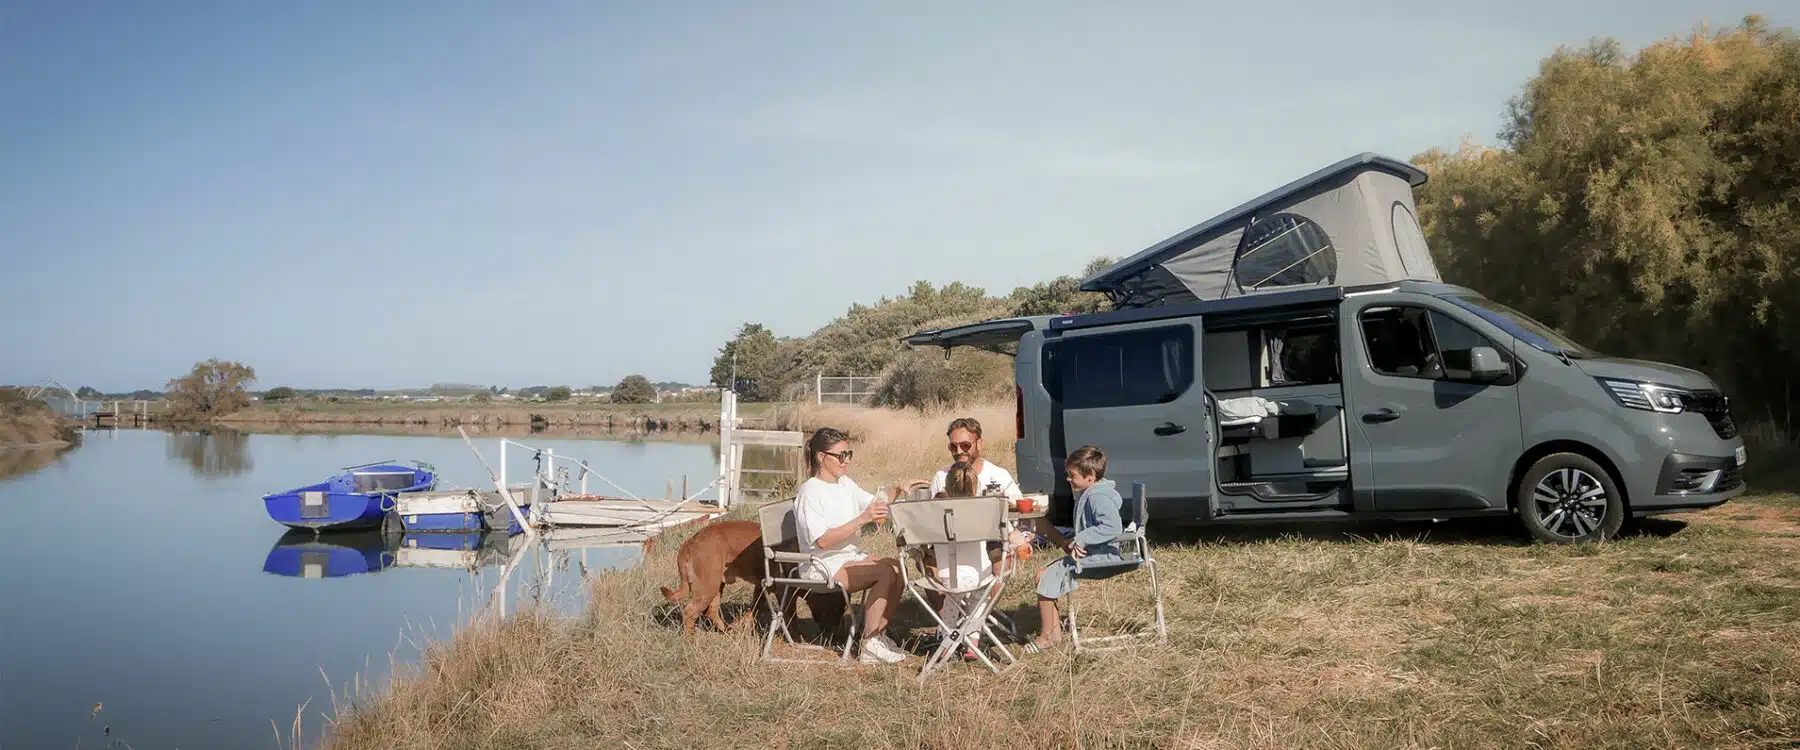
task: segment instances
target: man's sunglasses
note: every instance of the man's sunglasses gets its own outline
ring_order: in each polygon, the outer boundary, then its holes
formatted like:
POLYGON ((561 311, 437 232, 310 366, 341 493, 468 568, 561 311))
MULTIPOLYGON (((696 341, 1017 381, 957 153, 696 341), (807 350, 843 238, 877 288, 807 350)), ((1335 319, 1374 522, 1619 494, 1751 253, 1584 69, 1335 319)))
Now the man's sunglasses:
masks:
POLYGON ((952 451, 965 452, 971 451, 975 443, 971 442, 949 442, 949 447, 952 451))
POLYGON ((820 452, 824 455, 832 457, 842 462, 850 462, 853 456, 853 450, 846 450, 840 453, 826 452, 820 452))

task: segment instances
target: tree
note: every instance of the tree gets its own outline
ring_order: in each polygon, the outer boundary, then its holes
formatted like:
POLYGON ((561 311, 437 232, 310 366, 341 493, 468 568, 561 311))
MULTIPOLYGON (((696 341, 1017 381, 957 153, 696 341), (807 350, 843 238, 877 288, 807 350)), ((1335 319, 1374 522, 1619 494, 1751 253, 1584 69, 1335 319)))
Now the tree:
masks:
POLYGON ((1611 39, 1553 53, 1510 105, 1499 147, 1425 152, 1414 159, 1432 178, 1419 192, 1420 219, 1442 275, 1523 311, 1604 353, 1666 361, 1706 371, 1723 381, 1739 417, 1755 417, 1793 426, 1800 413, 1791 374, 1800 368, 1800 117, 1800 39, 1754 18, 1718 34, 1667 39, 1628 56, 1611 39))
POLYGON ((545 397, 547 401, 557 402, 569 400, 571 396, 571 389, 566 386, 556 386, 548 389, 545 393, 545 397))
POLYGON ((94 400, 102 398, 103 394, 92 387, 86 386, 82 386, 77 389, 75 396, 79 399, 88 400, 94 400))
POLYGON ((290 387, 282 386, 273 388, 263 394, 263 401, 278 402, 294 399, 297 395, 296 391, 290 387))
POLYGON ((656 395, 656 391, 644 375, 629 375, 622 379, 612 392, 612 403, 640 404, 654 402, 656 395))
POLYGON ((766 401, 776 397, 772 387, 778 387, 780 378, 767 378, 770 368, 775 363, 774 356, 778 348, 778 341, 772 332, 761 324, 751 323, 743 325, 736 337, 726 343, 715 360, 711 373, 711 383, 722 389, 736 389, 738 385, 731 382, 734 371, 739 380, 754 381, 753 385, 739 394, 744 401, 766 401))
POLYGON ((1088 277, 1112 265, 1114 261, 1110 258, 1102 257, 1089 262, 1080 276, 1065 276, 1029 287, 1019 287, 1009 296, 1014 316, 1026 316, 1068 314, 1083 314, 1110 310, 1112 306, 1106 294, 1080 291, 1080 283, 1088 277))
POLYGON ((475 393, 472 397, 472 401, 478 403, 489 403, 493 399, 489 392, 484 391, 475 393))
POLYGON ((213 358, 196 364, 189 374, 169 381, 167 387, 171 414, 177 418, 204 419, 229 413, 245 408, 250 403, 246 387, 255 381, 254 368, 235 362, 223 361, 213 358))

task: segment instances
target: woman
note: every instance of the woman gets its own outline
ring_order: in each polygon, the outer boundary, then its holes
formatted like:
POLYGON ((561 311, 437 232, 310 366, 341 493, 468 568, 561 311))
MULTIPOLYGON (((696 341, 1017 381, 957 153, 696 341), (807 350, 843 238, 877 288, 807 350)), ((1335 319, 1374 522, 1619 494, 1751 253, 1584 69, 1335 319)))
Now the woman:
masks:
POLYGON ((863 616, 867 637, 862 644, 859 660, 863 663, 899 663, 906 656, 885 633, 890 612, 901 597, 902 582, 897 560, 890 558, 873 559, 857 549, 854 540, 864 526, 885 519, 894 493, 878 498, 861 488, 847 475, 852 456, 845 433, 832 428, 822 428, 814 432, 806 444, 808 466, 812 476, 799 487, 795 504, 795 519, 802 552, 815 556, 816 562, 801 574, 815 580, 832 580, 851 593, 867 590, 863 616))

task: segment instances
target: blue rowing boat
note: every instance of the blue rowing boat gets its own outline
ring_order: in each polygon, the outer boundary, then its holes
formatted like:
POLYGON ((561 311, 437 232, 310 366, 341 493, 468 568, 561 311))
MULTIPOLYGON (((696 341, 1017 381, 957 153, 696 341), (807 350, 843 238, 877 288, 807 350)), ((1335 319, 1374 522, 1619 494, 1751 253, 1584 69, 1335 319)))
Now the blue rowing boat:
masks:
POLYGON ((266 509, 272 519, 292 528, 319 531, 335 531, 379 528, 400 493, 429 491, 435 487, 435 473, 429 465, 415 462, 415 468, 387 462, 351 467, 323 482, 263 496, 266 509))

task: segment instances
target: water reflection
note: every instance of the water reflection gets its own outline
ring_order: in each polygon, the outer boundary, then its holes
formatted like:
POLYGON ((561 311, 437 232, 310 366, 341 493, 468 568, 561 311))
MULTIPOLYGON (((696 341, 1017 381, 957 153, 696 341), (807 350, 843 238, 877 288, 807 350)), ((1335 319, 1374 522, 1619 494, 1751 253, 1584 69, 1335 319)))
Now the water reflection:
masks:
POLYGON ((387 548, 380 530, 320 535, 304 530, 293 530, 283 535, 266 557, 263 568, 264 572, 285 576, 304 578, 329 578, 380 572, 393 564, 393 555, 387 548))
POLYGON ((59 447, 28 448, 18 449, 0 449, 0 480, 33 472, 58 462, 73 446, 59 447))
POLYGON ((195 431, 172 432, 168 434, 167 455, 171 460, 185 464, 198 476, 211 479, 238 476, 249 472, 255 467, 249 452, 250 437, 247 433, 227 428, 207 428, 195 431))

